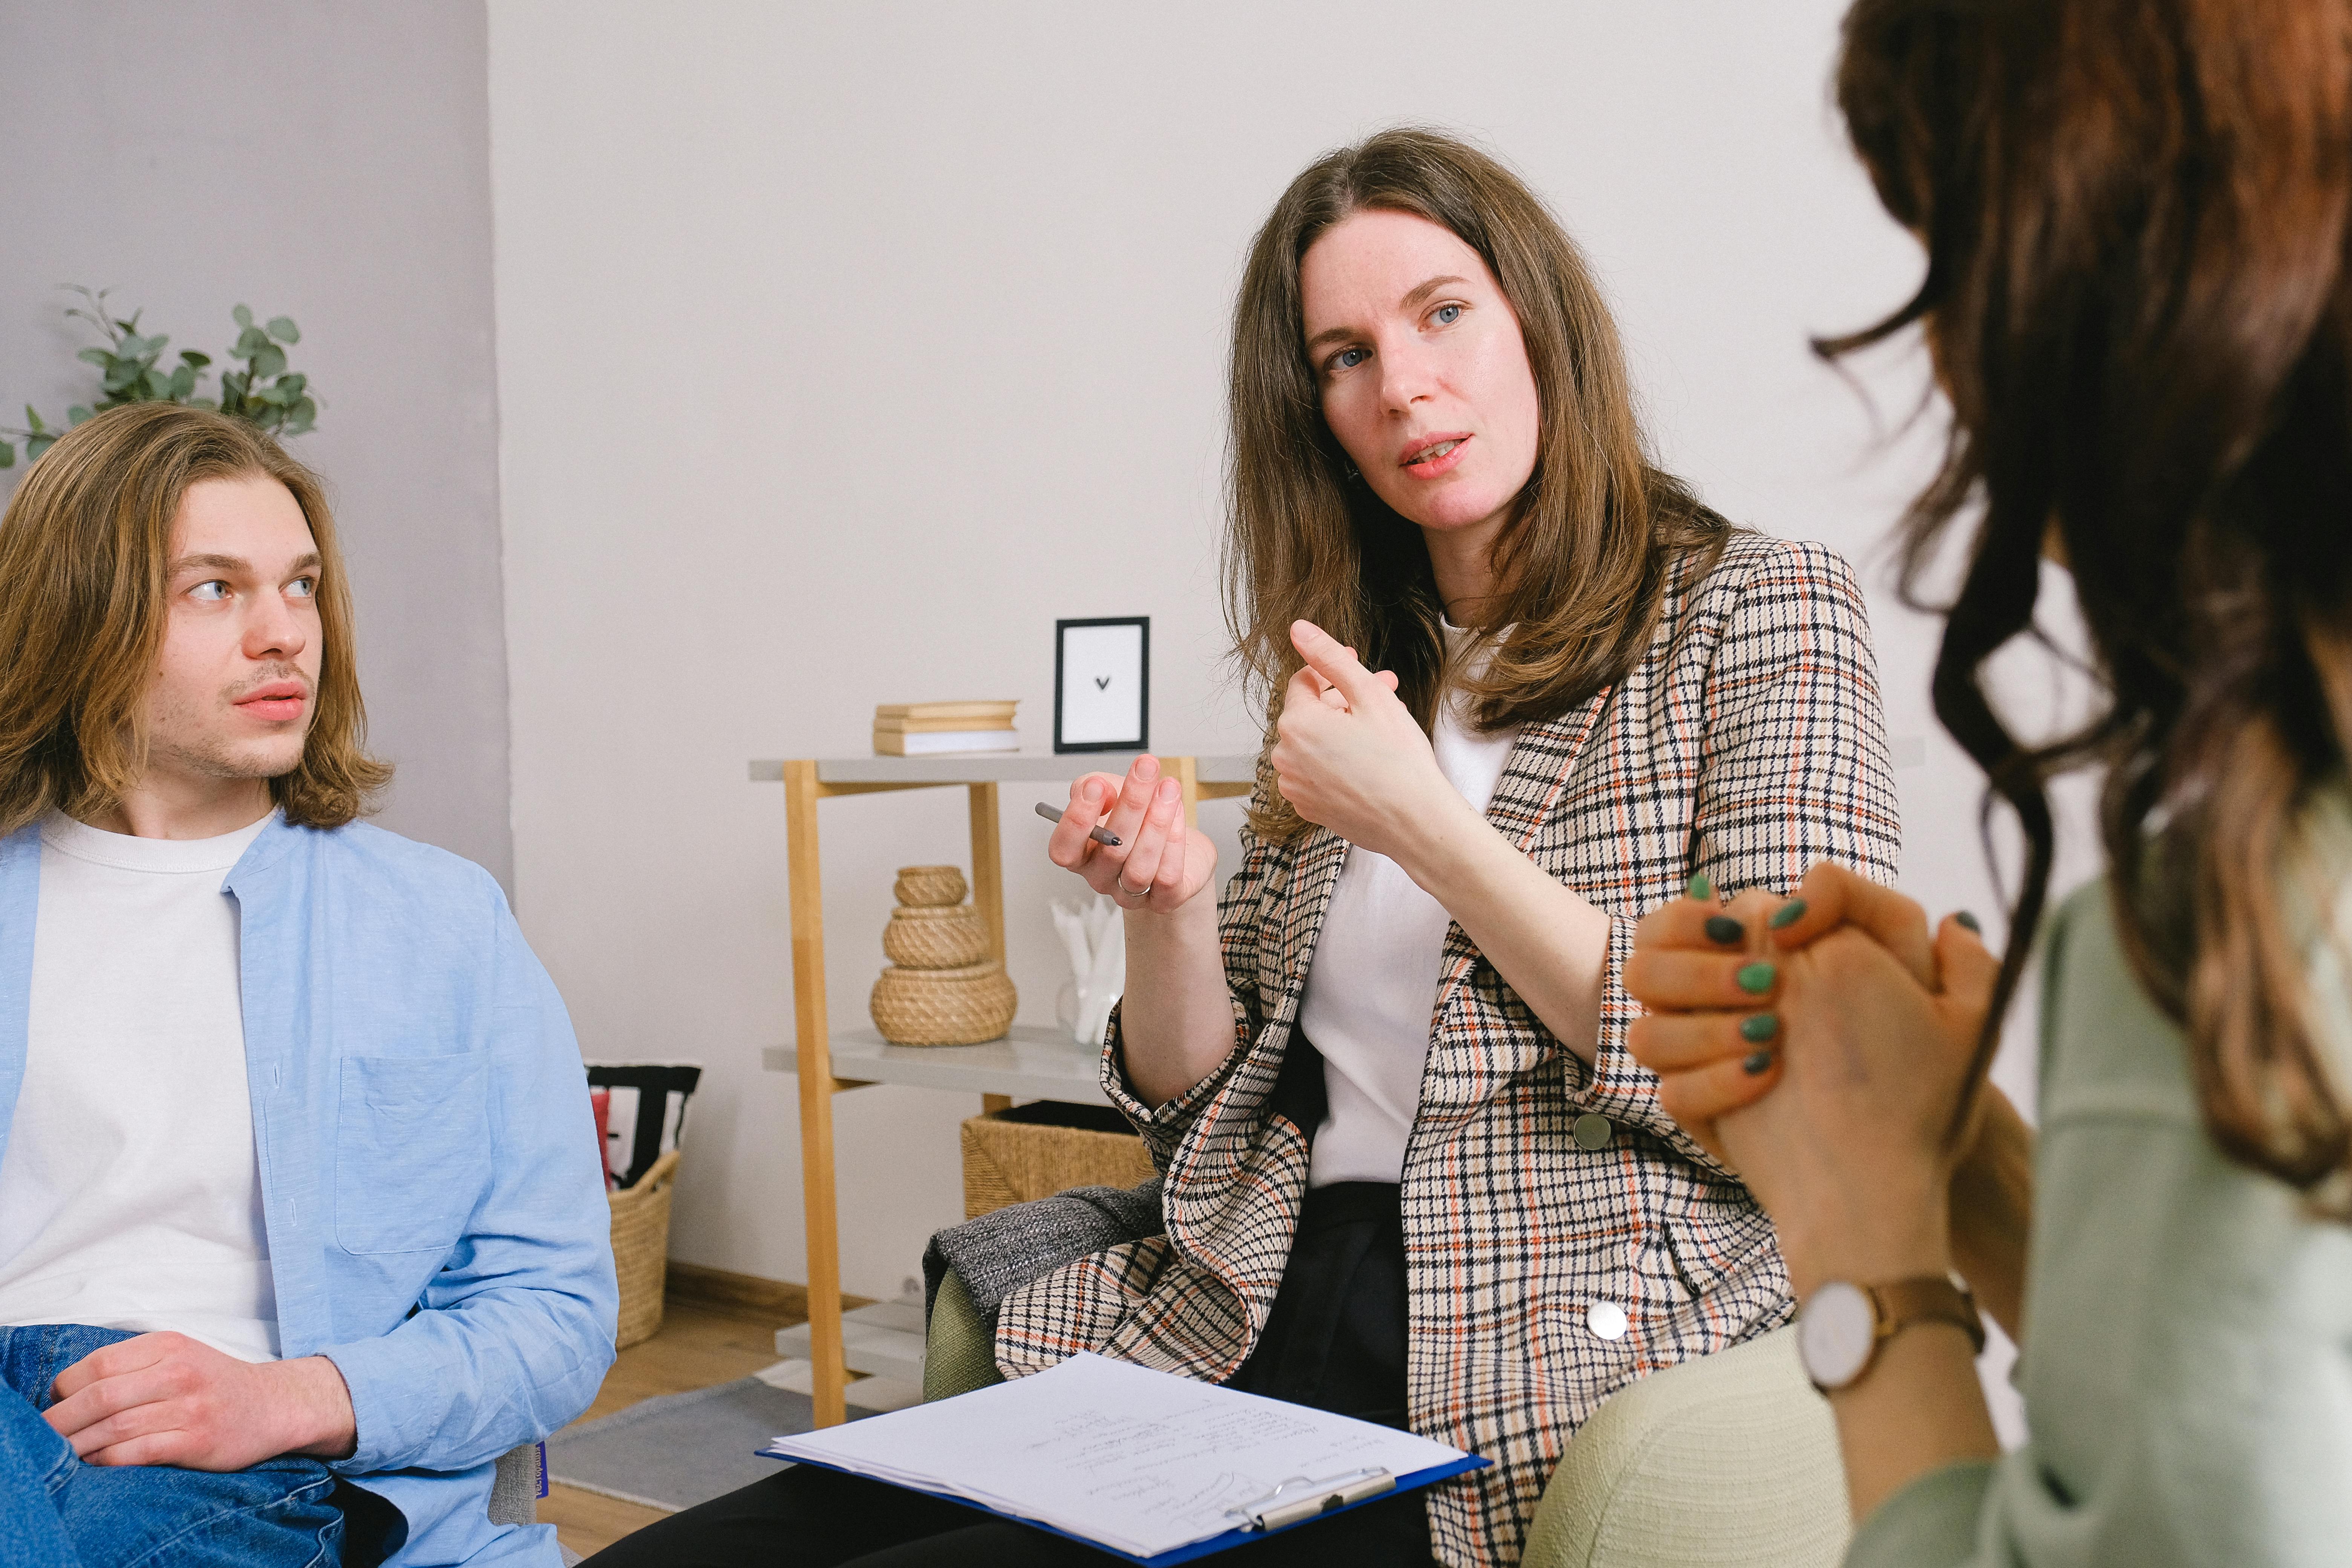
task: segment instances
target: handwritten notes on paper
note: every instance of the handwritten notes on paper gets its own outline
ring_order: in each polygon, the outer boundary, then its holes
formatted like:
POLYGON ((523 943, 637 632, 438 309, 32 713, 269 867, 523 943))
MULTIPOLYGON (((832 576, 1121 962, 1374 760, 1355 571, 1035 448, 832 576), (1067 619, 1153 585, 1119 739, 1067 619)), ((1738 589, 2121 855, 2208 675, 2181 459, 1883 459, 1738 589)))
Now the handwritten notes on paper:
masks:
POLYGON ((1465 1463, 1460 1451, 1409 1433, 1214 1386, 1091 1355, 1079 1355, 1045 1373, 947 1400, 813 1433, 780 1438, 766 1451, 957 1498, 1093 1541, 1130 1556, 1151 1558, 1234 1529, 1233 1510, 1266 1497, 1286 1480, 1317 1479, 1375 1468, 1401 1478, 1465 1463))

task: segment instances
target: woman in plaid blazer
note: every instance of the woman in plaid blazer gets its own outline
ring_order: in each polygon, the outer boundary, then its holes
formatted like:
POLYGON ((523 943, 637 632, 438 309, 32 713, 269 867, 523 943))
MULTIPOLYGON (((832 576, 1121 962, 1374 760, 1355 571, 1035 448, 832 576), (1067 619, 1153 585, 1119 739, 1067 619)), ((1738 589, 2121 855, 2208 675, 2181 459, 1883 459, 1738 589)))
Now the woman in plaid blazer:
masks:
MULTIPOLYGON (((1270 732, 1239 869, 1212 904, 1215 854, 1147 756, 1126 776, 1080 780, 1049 853, 1125 905, 1129 980, 1103 1058, 1106 1089, 1147 1138, 1161 1177, 1132 1194, 1097 1189, 1005 1209, 935 1237, 932 1284, 952 1265, 976 1307, 995 1312, 998 1366, 1019 1376, 1085 1350, 1415 1429, 1494 1461, 1469 1478, 1372 1504, 1245 1549, 1254 1563, 1511 1563, 1561 1447, 1601 1400, 1641 1373, 1721 1348, 1786 1321, 1790 1293, 1770 1225, 1740 1185, 1657 1110, 1654 1079, 1628 1058, 1622 972, 1633 921, 1693 879, 1781 890, 1824 857, 1887 877, 1897 840, 1867 627, 1852 574, 1829 552, 1736 532, 1643 459, 1612 326, 1567 236, 1517 178, 1466 145, 1424 132, 1389 132, 1318 163, 1296 182, 1257 238, 1236 315, 1229 583, 1243 659, 1269 694, 1270 732)), ((652 1526, 598 1562, 936 1564, 1100 1562, 1075 1542, 857 1479, 799 1466, 652 1526)), ((1763 1005, 1770 973, 1745 977, 1763 1005)))
POLYGON ((1891 879, 1899 837, 1864 607, 1849 568, 1829 551, 1733 531, 1643 459, 1612 327, 1568 238, 1517 178, 1467 146, 1423 132, 1392 132, 1323 160, 1297 181, 1258 237, 1236 318, 1230 590, 1244 663, 1276 698, 1241 866, 1205 920, 1214 852, 1144 757, 1126 777, 1081 780, 1049 852, 1129 908, 1129 984, 1103 1059, 1105 1089, 1147 1138, 1162 1181, 1150 1230, 1102 1246, 1105 1203, 1033 1205, 966 1226, 948 1254, 983 1278, 988 1238, 1019 1238, 1028 1280, 988 1279, 1000 1367, 1016 1376, 1084 1350, 1339 1408, 1343 1403, 1267 1382, 1266 1361, 1344 1359, 1350 1328, 1301 1329, 1305 1317, 1361 1314, 1361 1285, 1319 1308, 1277 1308, 1310 1291, 1297 1247, 1334 1116, 1302 1028, 1328 913, 1351 864, 1386 856, 1449 916, 1394 1196, 1404 1278, 1403 1420, 1494 1463, 1426 1495, 1426 1539, 1392 1542, 1458 1564, 1511 1563, 1564 1444, 1603 1398, 1641 1373, 1738 1342, 1789 1319, 1789 1286, 1769 1223, 1738 1182, 1658 1110, 1655 1079, 1628 1057, 1622 972, 1635 919, 1691 884, 1786 889, 1819 858, 1891 879), (1484 803, 1457 793, 1444 752, 1501 733, 1507 753, 1484 803), (1087 841, 1098 821, 1122 844, 1087 841))

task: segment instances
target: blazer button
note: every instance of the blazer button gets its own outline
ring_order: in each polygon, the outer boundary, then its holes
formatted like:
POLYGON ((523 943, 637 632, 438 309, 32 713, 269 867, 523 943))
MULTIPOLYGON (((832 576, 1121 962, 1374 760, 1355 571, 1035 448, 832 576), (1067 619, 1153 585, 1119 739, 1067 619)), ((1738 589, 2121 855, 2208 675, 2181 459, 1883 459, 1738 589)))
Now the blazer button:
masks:
POLYGON ((1588 1309, 1587 1326, 1592 1333, 1602 1340, 1614 1342, 1624 1336, 1629 1327, 1627 1315, 1622 1307, 1612 1302, 1597 1300, 1588 1309))
POLYGON ((1604 1147, 1611 1142, 1614 1131, 1612 1122, 1604 1115, 1588 1112, 1579 1116, 1572 1125, 1572 1138, 1579 1148, 1588 1151, 1594 1151, 1604 1147))

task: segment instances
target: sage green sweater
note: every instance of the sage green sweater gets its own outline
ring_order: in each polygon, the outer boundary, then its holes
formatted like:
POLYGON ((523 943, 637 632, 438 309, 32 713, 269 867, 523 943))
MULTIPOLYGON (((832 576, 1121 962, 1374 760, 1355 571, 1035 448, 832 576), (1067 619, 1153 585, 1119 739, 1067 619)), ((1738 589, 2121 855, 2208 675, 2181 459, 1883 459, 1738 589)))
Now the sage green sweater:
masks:
MULTIPOLYGON (((2056 915, 2044 957, 2039 1147, 2023 1354, 2018 1371, 2031 1438, 1998 1462, 1955 1465, 1923 1477, 1885 1502, 1854 1535, 1848 1567, 2252 1568, 2267 1564, 2352 1565, 2352 1227, 2308 1216, 2297 1192, 2223 1159, 2202 1128, 2180 1032, 2145 998, 2119 950, 2104 884, 2074 896, 2056 915)), ((2338 1063, 2352 1063, 2352 984, 2325 945, 2315 947, 2309 974, 2338 1063)), ((2352 851, 2352 825, 2328 812, 2325 837, 2352 851)))

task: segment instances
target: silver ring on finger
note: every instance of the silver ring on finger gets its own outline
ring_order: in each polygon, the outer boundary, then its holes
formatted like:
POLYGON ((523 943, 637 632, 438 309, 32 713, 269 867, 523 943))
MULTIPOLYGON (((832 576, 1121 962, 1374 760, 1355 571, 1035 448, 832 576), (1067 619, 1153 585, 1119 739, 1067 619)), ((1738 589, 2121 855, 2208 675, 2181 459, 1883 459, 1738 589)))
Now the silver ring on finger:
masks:
POLYGON ((1124 882, 1122 878, 1115 876, 1114 882, 1118 893, 1129 899, 1139 900, 1148 899, 1151 889, 1150 885, 1141 889, 1129 889, 1124 882))

